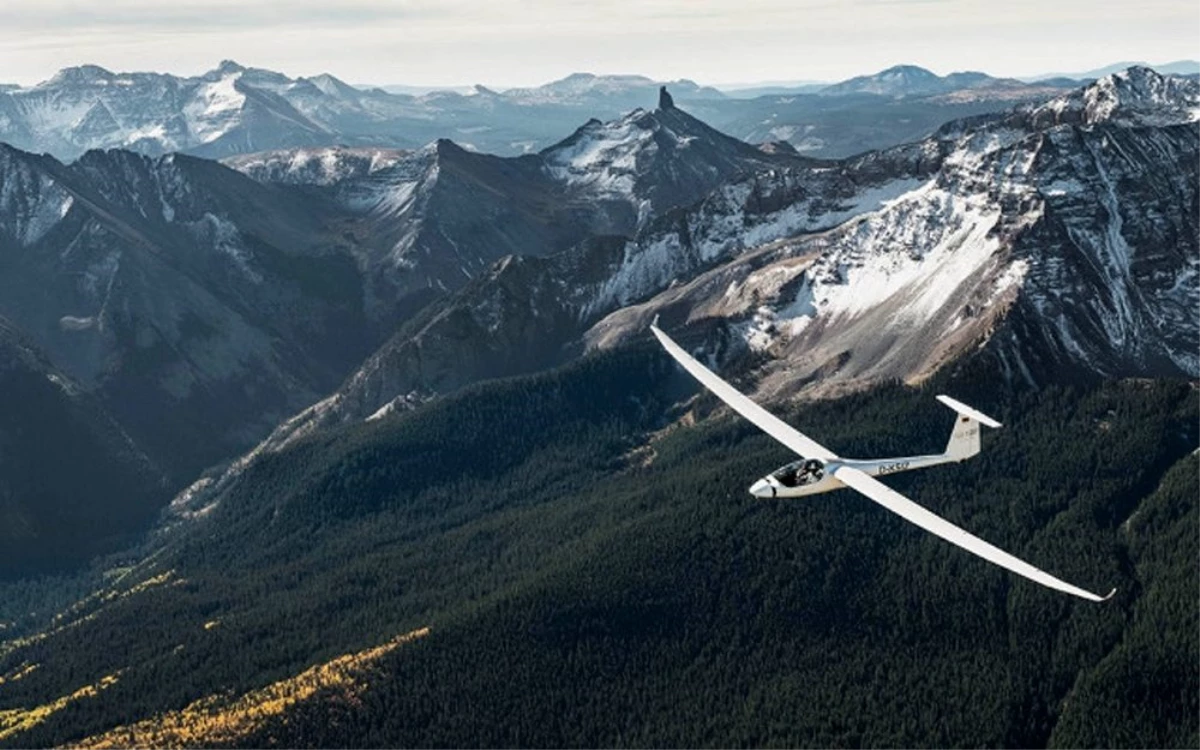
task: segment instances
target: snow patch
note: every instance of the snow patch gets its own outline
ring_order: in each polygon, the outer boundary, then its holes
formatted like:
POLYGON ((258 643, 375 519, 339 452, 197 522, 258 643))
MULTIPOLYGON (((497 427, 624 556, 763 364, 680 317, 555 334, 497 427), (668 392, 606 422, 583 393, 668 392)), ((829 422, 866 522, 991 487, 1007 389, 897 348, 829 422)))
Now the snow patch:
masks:
POLYGON ((948 302, 951 295, 999 249, 999 240, 989 234, 1000 215, 999 208, 940 189, 930 183, 884 209, 861 220, 834 249, 815 264, 812 273, 821 282, 813 287, 813 307, 830 318, 859 316, 901 293, 908 298, 897 312, 897 322, 921 323, 948 302))
POLYGON ((585 187, 602 194, 632 197, 638 157, 642 154, 651 154, 658 149, 653 140, 654 131, 638 123, 645 113, 641 110, 636 110, 620 120, 605 124, 594 121, 580 129, 573 142, 547 154, 547 169, 551 176, 569 185, 585 187))
POLYGON ((237 116, 245 105, 246 99, 244 94, 237 90, 237 81, 243 73, 239 71, 198 87, 194 96, 183 108, 184 113, 200 143, 208 143, 218 139, 238 124, 237 116))
POLYGON ((90 317, 62 316, 59 321, 59 326, 62 331, 83 331, 92 329, 96 325, 96 321, 95 317, 90 317))
POLYGON ((835 227, 854 217, 897 201, 924 183, 916 178, 902 178, 867 188, 833 206, 806 200, 792 204, 779 211, 763 216, 750 216, 741 209, 729 210, 731 206, 745 206, 752 187, 748 182, 722 188, 718 201, 702 208, 691 233, 691 247, 684 247, 678 233, 672 232, 626 244, 622 267, 603 282, 583 311, 584 316, 630 303, 668 285, 672 278, 719 259, 773 242, 835 227))
POLYGON ((190 224, 191 229, 201 240, 209 242, 214 249, 230 258, 246 278, 258 285, 264 278, 250 266, 253 257, 242 241, 238 229, 232 222, 208 212, 199 220, 190 224))

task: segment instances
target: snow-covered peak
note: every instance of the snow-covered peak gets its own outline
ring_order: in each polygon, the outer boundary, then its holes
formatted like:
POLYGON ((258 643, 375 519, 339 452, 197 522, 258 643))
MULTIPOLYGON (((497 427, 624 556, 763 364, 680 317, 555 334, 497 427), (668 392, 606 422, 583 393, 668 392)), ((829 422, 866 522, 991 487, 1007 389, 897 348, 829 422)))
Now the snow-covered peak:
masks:
POLYGON ((548 162, 554 165, 587 167, 602 161, 606 155, 616 151, 626 152, 645 142, 653 129, 653 122, 646 117, 647 112, 639 107, 618 119, 606 123, 593 118, 583 125, 568 139, 545 152, 548 162))
POLYGON ((897 65, 872 75, 855 77, 822 89, 819 94, 829 96, 837 96, 857 94, 872 94, 890 96, 901 96, 936 93, 944 89, 946 85, 942 78, 923 68, 911 65, 897 65))
POLYGON ((602 192, 632 196, 639 156, 649 149, 655 148, 653 139, 656 123, 643 109, 636 109, 620 119, 606 123, 593 119, 578 129, 571 137, 543 153, 548 170, 555 177, 571 183, 586 183, 602 192))
POLYGON ((1118 107, 1137 110, 1154 109, 1171 109, 1180 105, 1194 106, 1200 99, 1200 85, 1194 80, 1176 76, 1164 76, 1147 67, 1132 67, 1126 70, 1104 77, 1085 89, 1084 94, 1089 113, 1098 118, 1106 116, 1118 107))
POLYGON ((616 170, 632 170, 640 153, 656 148, 656 134, 684 148, 700 134, 687 126, 687 120, 675 122, 680 118, 669 118, 658 111, 650 112, 638 107, 620 118, 607 122, 591 119, 566 139, 542 152, 549 167, 578 173, 594 171, 598 166, 616 170))
POLYGON ((913 65, 897 65, 880 72, 873 77, 881 81, 885 81, 911 83, 915 81, 931 81, 939 78, 929 70, 913 65))
POLYGON ((1104 77, 1082 88, 1060 97, 1032 110, 1035 122, 1078 122, 1089 125, 1111 120, 1152 125, 1164 125, 1194 121, 1200 102, 1200 81, 1180 76, 1162 75, 1147 67, 1136 66, 1104 77))
POLYGON ((113 71, 97 65, 78 65, 73 67, 62 68, 49 82, 56 83, 92 83, 103 82, 114 77, 113 71))
POLYGON ((893 97, 921 97, 936 96, 951 97, 951 101, 967 101, 980 98, 1010 98, 1014 95, 1030 97, 1030 87, 1014 79, 995 78, 979 71, 960 71, 940 76, 926 69, 912 65, 898 65, 872 75, 856 77, 821 89, 818 93, 823 96, 840 96, 870 94, 893 97))
POLYGON ((344 82, 332 75, 327 73, 323 73, 307 79, 310 82, 323 93, 329 96, 340 98, 353 97, 360 93, 357 89, 344 82))
POLYGON ((79 66, 64 68, 47 81, 38 86, 66 85, 104 85, 108 83, 115 77, 112 72, 98 65, 87 64, 79 66))
POLYGON ((533 88, 519 88, 506 90, 503 95, 517 99, 531 101, 555 101, 590 94, 606 94, 623 93, 631 90, 648 88, 656 85, 654 81, 646 77, 637 75, 611 75, 599 76, 589 73, 574 73, 564 78, 533 88))
POLYGON ((723 183, 737 176, 795 163, 798 157, 784 152, 768 153, 717 131, 676 106, 663 106, 653 111, 636 109, 609 123, 592 119, 565 140, 541 152, 545 173, 572 191, 599 200, 620 200, 635 208, 638 226, 642 226, 650 217, 672 207, 689 205, 702 198, 723 183))
POLYGON ((230 75, 244 72, 248 69, 235 61, 228 59, 221 61, 215 69, 209 72, 209 76, 216 78, 224 78, 230 75))

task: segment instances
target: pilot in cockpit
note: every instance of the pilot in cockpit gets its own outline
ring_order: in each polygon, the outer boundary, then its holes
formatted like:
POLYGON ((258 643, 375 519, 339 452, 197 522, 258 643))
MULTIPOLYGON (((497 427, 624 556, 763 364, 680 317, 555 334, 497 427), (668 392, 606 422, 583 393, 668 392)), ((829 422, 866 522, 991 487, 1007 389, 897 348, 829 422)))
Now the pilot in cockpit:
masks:
POLYGON ((774 477, 781 485, 787 487, 795 487, 809 484, 819 481, 823 476, 823 465, 819 460, 810 459, 792 462, 774 473, 774 477))
POLYGON ((797 476, 797 484, 804 485, 817 481, 822 477, 822 465, 818 460, 810 459, 804 463, 797 476))

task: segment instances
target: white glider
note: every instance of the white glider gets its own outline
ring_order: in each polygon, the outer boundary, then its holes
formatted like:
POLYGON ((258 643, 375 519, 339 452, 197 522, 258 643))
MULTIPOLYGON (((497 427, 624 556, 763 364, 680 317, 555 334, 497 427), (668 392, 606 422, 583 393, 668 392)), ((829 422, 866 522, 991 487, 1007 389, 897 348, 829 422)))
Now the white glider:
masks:
POLYGON ((758 498, 785 498, 812 495, 848 486, 910 522, 980 557, 1045 586, 1092 601, 1104 601, 1112 597, 1116 589, 1103 597, 1069 584, 998 548, 940 517, 884 485, 873 477, 964 460, 980 453, 980 424, 992 428, 1002 427, 999 422, 948 396, 940 395, 936 398, 959 414, 945 451, 941 454, 873 460, 844 459, 788 425, 739 392, 693 358, 652 323, 651 330, 668 353, 707 388, 737 412, 801 457, 754 483, 749 492, 758 498))

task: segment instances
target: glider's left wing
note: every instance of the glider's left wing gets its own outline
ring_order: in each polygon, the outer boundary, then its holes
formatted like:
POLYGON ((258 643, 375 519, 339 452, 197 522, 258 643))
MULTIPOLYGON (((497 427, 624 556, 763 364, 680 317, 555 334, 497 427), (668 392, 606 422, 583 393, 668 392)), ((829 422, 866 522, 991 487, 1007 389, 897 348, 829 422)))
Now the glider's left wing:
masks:
POLYGON ((652 325, 651 330, 668 353, 682 365, 688 372, 733 409, 768 434, 804 458, 815 458, 828 461, 837 458, 836 454, 793 428, 748 398, 694 359, 656 326, 652 325))
POLYGON ((1113 596, 1115 589, 1106 596, 1100 596, 1067 583, 1006 552, 975 536, 917 504, 860 470, 849 466, 840 466, 833 471, 834 477, 880 505, 922 528, 978 556, 1047 587, 1093 601, 1103 601, 1113 596))

